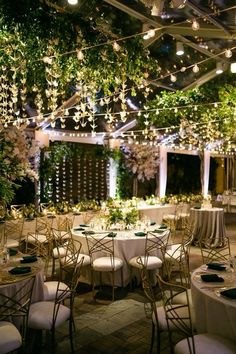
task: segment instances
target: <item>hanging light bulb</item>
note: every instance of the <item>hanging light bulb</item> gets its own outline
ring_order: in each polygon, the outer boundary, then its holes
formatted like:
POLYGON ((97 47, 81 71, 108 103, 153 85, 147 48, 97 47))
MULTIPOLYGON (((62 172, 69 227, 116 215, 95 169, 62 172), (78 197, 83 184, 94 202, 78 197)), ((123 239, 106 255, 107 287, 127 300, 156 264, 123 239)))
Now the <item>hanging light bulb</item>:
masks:
POLYGON ((196 63, 193 67, 192 71, 195 73, 198 73, 199 72, 199 68, 197 64, 196 63))
POLYGON ((228 58, 232 57, 232 51, 230 49, 226 49, 225 53, 225 57, 228 58))
POLYGON ((176 54, 179 56, 183 55, 184 53, 183 43, 181 42, 177 42, 176 45, 176 54))
POLYGON ((149 38, 151 38, 155 36, 155 31, 156 30, 152 29, 150 30, 149 30, 147 34, 148 34, 149 38))
POLYGON ((118 52, 121 48, 119 44, 115 41, 113 44, 113 47, 114 51, 118 52))
POLYGON ((84 59, 84 55, 82 51, 83 50, 78 49, 80 50, 77 50, 77 56, 78 60, 83 60, 84 59))
POLYGON ((171 74, 170 78, 171 82, 176 82, 177 78, 175 75, 171 74))
POLYGON ((195 32, 196 31, 200 29, 200 26, 197 20, 195 19, 193 19, 192 24, 192 28, 195 32))
POLYGON ((236 62, 232 62, 234 63, 231 63, 230 67, 231 73, 236 73, 236 62))
POLYGON ((216 74, 218 75, 223 73, 223 66, 221 62, 217 62, 216 67, 216 74))
POLYGON ((78 4, 78 0, 67 0, 68 4, 73 5, 77 5, 78 4))

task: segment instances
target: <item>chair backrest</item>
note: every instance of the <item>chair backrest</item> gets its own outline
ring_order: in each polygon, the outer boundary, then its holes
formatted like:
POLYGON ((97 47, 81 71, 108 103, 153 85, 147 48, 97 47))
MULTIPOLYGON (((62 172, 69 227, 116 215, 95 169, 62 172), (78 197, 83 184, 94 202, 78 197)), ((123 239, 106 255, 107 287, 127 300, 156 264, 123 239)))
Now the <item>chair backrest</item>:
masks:
POLYGON ((157 327, 159 328, 158 316, 156 304, 157 299, 156 298, 149 275, 148 271, 143 262, 142 257, 137 257, 137 262, 140 266, 140 273, 143 291, 148 302, 144 304, 144 307, 146 315, 149 318, 154 315, 156 320, 155 322, 157 327))
POLYGON ((56 229, 61 230, 67 231, 73 228, 73 226, 75 215, 71 214, 73 215, 57 215, 56 218, 56 229))
POLYGON ((53 316, 52 321, 52 328, 56 326, 55 325, 60 306, 60 305, 65 304, 65 301, 69 301, 69 305, 71 313, 71 316, 73 316, 73 311, 74 299, 76 294, 76 290, 79 282, 79 279, 84 258, 82 257, 80 261, 74 269, 72 273, 71 274, 71 278, 67 280, 67 287, 65 288, 64 284, 60 281, 58 282, 56 294, 54 304, 53 316))
POLYGON ((183 242, 182 243, 174 244, 171 245, 170 249, 167 247, 166 249, 164 265, 166 273, 167 273, 168 279, 172 279, 172 273, 175 273, 175 281, 182 285, 187 287, 190 288, 191 280, 190 276, 189 257, 189 253, 190 247, 183 242))
POLYGON ((35 232, 37 233, 46 235, 50 235, 52 226, 53 218, 50 218, 46 216, 42 216, 44 217, 37 217, 36 219, 35 232))
POLYGON ((99 257, 104 256, 110 257, 111 261, 111 265, 114 265, 114 237, 110 237, 105 234, 98 234, 100 233, 93 234, 88 231, 88 232, 85 233, 86 237, 89 254, 91 258, 92 263, 94 259, 99 257))
POLYGON ((10 297, 0 292, 0 321, 11 321, 15 322, 20 325, 22 338, 25 339, 27 324, 29 309, 31 302, 32 293, 35 280, 35 276, 31 276, 20 283, 21 284, 20 288, 19 286, 13 295, 12 292, 10 297))
POLYGON ((225 237, 225 243, 223 247, 217 247, 205 248, 201 247, 201 253, 203 265, 213 261, 218 262, 224 262, 229 263, 231 258, 231 252, 229 238, 227 237, 225 237))
POLYGON ((194 333, 190 308, 189 301, 189 297, 188 292, 186 288, 182 286, 170 283, 165 282, 158 274, 157 277, 158 282, 162 295, 163 306, 164 306, 167 323, 170 342, 173 347, 173 339, 172 335, 176 330, 180 336, 187 339, 189 354, 195 354, 194 333), (177 299, 180 295, 185 297, 185 301, 178 303, 177 299))
POLYGON ((147 262, 148 257, 151 256, 155 256, 162 257, 164 260, 164 256, 168 242, 170 234, 170 230, 166 228, 166 230, 161 231, 157 233, 157 232, 148 231, 146 235, 145 248, 145 259, 147 262))
POLYGON ((24 218, 17 218, 19 219, 15 219, 5 220, 4 225, 4 239, 6 243, 7 238, 10 238, 19 241, 20 244, 20 242, 22 237, 24 221, 24 218))
POLYGON ((79 240, 75 240, 71 237, 71 238, 66 239, 63 245, 56 239, 55 238, 55 243, 57 250, 59 260, 60 270, 60 280, 66 281, 71 272, 72 271, 77 267, 80 262, 80 253, 82 245, 80 241, 79 240), (63 248, 63 252, 61 252, 61 248, 63 248))

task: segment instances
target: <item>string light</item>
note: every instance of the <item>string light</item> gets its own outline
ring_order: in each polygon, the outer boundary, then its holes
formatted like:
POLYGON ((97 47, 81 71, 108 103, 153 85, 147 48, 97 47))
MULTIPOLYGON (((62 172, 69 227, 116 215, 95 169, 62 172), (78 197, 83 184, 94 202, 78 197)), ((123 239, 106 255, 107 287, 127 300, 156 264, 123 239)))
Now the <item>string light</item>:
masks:
POLYGON ((113 47, 114 51, 118 52, 118 50, 119 52, 121 48, 119 44, 115 41, 113 44, 113 47))
POLYGON ((199 71, 200 70, 198 65, 196 64, 195 64, 192 69, 192 70, 194 73, 198 73, 199 71))
POLYGON ((231 58, 232 56, 232 51, 229 49, 228 48, 225 52, 225 57, 227 58, 231 58))
POLYGON ((73 5, 77 5, 78 4, 78 0, 67 0, 68 4, 73 5))
POLYGON ((80 50, 77 50, 77 57, 79 61, 80 59, 80 61, 84 59, 84 55, 82 51, 83 50, 78 49, 80 50))
POLYGON ((195 32, 196 31, 200 29, 200 25, 198 21, 195 19, 193 19, 192 24, 192 28, 195 32))

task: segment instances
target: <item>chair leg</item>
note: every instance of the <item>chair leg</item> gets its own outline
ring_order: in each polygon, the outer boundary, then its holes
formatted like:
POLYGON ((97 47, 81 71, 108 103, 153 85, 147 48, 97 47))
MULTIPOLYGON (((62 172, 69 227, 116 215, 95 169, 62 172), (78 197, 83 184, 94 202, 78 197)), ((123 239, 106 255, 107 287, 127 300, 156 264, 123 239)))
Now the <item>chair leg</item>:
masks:
POLYGON ((73 336, 73 332, 74 322, 73 318, 69 320, 69 334, 70 338, 71 352, 74 353, 74 349, 73 336))
POLYGON ((115 272, 113 270, 112 273, 112 301, 114 301, 115 297, 115 284, 114 280, 115 276, 115 272))
POLYGON ((149 353, 152 354, 154 341, 155 337, 155 326, 153 322, 152 323, 152 327, 151 340, 151 344, 149 353))

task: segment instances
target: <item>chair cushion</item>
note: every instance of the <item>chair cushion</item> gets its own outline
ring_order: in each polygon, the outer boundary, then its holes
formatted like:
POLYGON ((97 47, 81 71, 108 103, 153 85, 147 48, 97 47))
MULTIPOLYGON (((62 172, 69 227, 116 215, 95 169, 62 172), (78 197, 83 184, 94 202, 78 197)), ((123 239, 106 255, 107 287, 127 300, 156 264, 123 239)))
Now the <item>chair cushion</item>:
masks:
MULTIPOLYGON (((148 270, 152 270, 161 268, 162 266, 162 261, 159 257, 155 256, 149 256, 148 258, 147 265, 146 262, 146 258, 145 256, 141 256, 142 262, 143 264, 146 264, 146 267, 148 270)), ((142 267, 143 266, 136 261, 141 257, 137 256, 139 257, 134 257, 130 259, 128 263, 132 266, 136 268, 137 268, 141 269, 142 267)))
POLYGON ((40 234, 34 234, 33 236, 29 235, 28 234, 27 240, 29 243, 33 243, 33 245, 36 241, 37 240, 39 242, 44 243, 48 240, 47 239, 46 235, 40 234))
POLYGON ((96 259, 93 262, 92 266, 95 271, 111 271, 114 269, 115 271, 119 269, 123 266, 123 260, 117 257, 114 257, 114 264, 112 264, 111 259, 110 257, 100 257, 96 259))
POLYGON ((85 254, 80 254, 78 258, 78 264, 83 256, 84 257, 83 264, 83 266, 87 266, 87 265, 91 264, 91 260, 90 256, 89 256, 85 254))
POLYGON ((0 353, 3 354, 8 353, 21 347, 22 343, 22 338, 20 333, 16 327, 11 323, 6 321, 0 321, 0 353))
MULTIPOLYGON (((44 301, 51 301, 55 300, 55 298, 57 290, 58 282, 56 281, 46 281, 45 283, 44 281, 43 287, 44 297, 44 301)), ((60 282, 60 288, 62 291, 67 289, 68 287, 67 285, 62 282, 60 282)))
MULTIPOLYGON (((187 304, 187 300, 185 294, 185 292, 178 294, 175 298, 174 296, 173 303, 182 304, 187 304)), ((194 308, 193 307, 192 296, 191 289, 187 289, 189 302, 190 309, 194 308)))
MULTIPOLYGON (((235 354, 236 352, 236 344, 227 339, 224 338, 217 335, 209 334, 199 334, 194 336, 195 350, 195 354, 213 354, 211 353, 218 354, 235 354)), ((185 354, 189 353, 188 344, 187 339, 182 340, 176 344, 174 351, 175 354, 185 354)))
MULTIPOLYGON (((53 318, 54 302, 52 301, 42 301, 31 304, 29 312, 28 326, 29 328, 50 330, 52 328, 53 322, 53 318)), ((70 318, 70 308, 67 307, 61 304, 59 308, 55 324, 55 328, 59 326, 70 318)))
POLYGON ((65 256, 67 251, 66 250, 66 246, 62 247, 64 246, 62 246, 58 248, 54 248, 52 252, 53 258, 59 258, 59 254, 62 258, 63 257, 65 256))
POLYGON ((19 242, 18 240, 10 239, 8 237, 6 244, 7 244, 7 248, 15 248, 19 247, 19 242))

